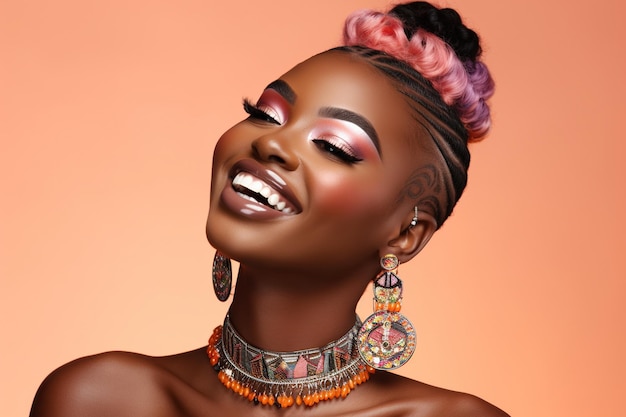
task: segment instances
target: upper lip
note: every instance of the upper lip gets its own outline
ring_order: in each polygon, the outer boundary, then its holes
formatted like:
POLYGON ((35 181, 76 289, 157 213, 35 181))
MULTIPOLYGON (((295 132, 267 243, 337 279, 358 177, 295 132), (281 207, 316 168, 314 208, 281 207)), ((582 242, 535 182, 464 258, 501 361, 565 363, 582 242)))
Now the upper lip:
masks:
POLYGON ((233 165, 229 172, 229 177, 231 181, 239 172, 246 172, 260 179, 278 192, 287 200, 292 204, 297 214, 302 211, 302 207, 297 197, 281 176, 274 171, 267 168, 253 159, 242 159, 233 165))

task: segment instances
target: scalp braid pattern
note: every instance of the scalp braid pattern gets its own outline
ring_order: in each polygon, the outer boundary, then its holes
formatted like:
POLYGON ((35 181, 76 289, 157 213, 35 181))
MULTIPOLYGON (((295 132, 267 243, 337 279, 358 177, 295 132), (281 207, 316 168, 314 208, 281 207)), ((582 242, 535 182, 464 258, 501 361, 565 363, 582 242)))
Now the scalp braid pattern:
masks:
POLYGON ((450 214, 465 188, 470 157, 466 143, 482 139, 490 129, 491 123, 489 107, 486 102, 494 93, 494 83, 487 68, 479 59, 481 51, 477 34, 463 25, 457 12, 451 9, 439 9, 425 2, 415 2, 397 6, 387 14, 369 10, 358 11, 349 16, 344 27, 344 47, 336 48, 360 56, 393 80, 399 92, 406 96, 417 121, 430 136, 445 164, 438 167, 420 167, 408 182, 407 189, 421 190, 419 198, 414 192, 407 192, 406 196, 416 200, 419 206, 430 209, 440 227, 450 214), (424 173, 429 173, 427 181, 424 173))

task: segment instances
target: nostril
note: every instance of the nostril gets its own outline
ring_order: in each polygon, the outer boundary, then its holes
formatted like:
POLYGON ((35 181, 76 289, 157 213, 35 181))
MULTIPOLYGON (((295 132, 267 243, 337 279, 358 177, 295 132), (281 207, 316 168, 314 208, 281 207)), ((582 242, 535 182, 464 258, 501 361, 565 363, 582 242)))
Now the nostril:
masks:
POLYGON ((270 155, 268 159, 273 162, 275 162, 279 164, 285 164, 286 160, 281 157, 276 155, 270 155))
POLYGON ((284 164, 286 162, 284 158, 273 153, 261 152, 257 146, 253 146, 252 149, 253 156, 256 158, 265 160, 273 162, 280 164, 284 164))

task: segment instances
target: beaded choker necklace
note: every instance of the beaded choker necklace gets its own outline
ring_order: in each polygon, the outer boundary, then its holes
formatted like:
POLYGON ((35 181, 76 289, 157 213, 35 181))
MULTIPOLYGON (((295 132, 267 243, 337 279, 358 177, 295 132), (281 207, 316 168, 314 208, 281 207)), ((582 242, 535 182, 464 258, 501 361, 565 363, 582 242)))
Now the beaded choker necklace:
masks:
POLYGON ((289 352, 271 352, 254 347, 245 342, 232 326, 227 314, 223 326, 217 326, 209 340, 207 352, 211 363, 218 372, 218 378, 229 389, 256 404, 284 407, 300 405, 312 406, 322 401, 346 397, 355 387, 368 380, 369 374, 375 371, 362 361, 356 342, 361 323, 358 317, 353 327, 345 335, 323 347, 289 352))

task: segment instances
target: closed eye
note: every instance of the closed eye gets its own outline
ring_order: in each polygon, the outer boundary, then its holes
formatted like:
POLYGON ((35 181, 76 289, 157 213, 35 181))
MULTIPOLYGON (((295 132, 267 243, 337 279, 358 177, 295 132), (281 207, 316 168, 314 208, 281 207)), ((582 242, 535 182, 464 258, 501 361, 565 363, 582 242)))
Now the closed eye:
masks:
POLYGON ((358 162, 362 161, 362 159, 357 157, 351 153, 351 150, 345 149, 345 145, 333 143, 325 139, 312 139, 312 142, 319 148, 323 151, 340 160, 348 164, 354 164, 358 162))
POLYGON ((271 123, 276 125, 280 125, 282 124, 266 111, 257 106, 252 104, 250 100, 244 98, 243 105, 244 111, 248 114, 250 119, 258 120, 259 121, 271 123))

